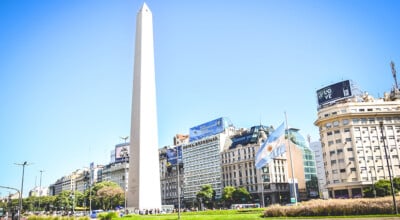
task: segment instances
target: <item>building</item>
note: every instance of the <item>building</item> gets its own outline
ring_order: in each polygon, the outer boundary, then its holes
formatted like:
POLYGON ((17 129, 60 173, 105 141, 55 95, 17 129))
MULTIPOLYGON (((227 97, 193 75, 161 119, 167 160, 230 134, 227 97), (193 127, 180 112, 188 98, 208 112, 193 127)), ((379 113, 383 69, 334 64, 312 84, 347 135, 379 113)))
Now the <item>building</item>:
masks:
POLYGON ((101 175, 103 167, 102 165, 95 166, 92 162, 90 168, 77 169, 73 172, 58 179, 55 183, 51 184, 48 188, 48 195, 52 196, 60 194, 63 191, 72 191, 76 190, 77 191, 84 192, 88 188, 90 184, 93 184, 97 182, 101 182, 101 175))
POLYGON ((178 208, 178 203, 182 204, 183 198, 184 198, 183 194, 184 190, 183 191, 184 183, 184 172, 182 160, 181 155, 181 151, 180 147, 172 146, 174 147, 166 147, 159 149, 160 165, 160 171, 161 191, 162 205, 174 205, 175 208, 178 208), (179 194, 180 199, 178 202, 178 188, 180 189, 179 194), (176 158, 176 155, 180 155, 179 159, 176 158), (178 180, 179 182, 179 188, 178 185, 178 180))
POLYGON ((327 199, 328 197, 328 191, 326 188, 326 181, 324 163, 323 158, 323 154, 320 141, 316 141, 314 142, 310 142, 310 148, 314 151, 316 167, 317 171, 318 185, 320 199, 321 198, 327 199))
POLYGON ((118 144, 116 145, 114 150, 110 153, 111 158, 110 163, 104 166, 101 171, 101 181, 109 181, 117 183, 122 189, 126 189, 127 187, 127 182, 129 170, 129 147, 130 143, 129 142, 125 142, 125 143, 118 144))
POLYGON ((287 199, 289 195, 287 165, 286 158, 282 157, 278 159, 274 160, 263 169, 259 170, 255 168, 255 156, 262 142, 265 141, 270 131, 270 128, 260 125, 258 126, 254 126, 249 129, 238 129, 230 138, 232 141, 232 145, 221 153, 223 177, 223 187, 231 186, 236 187, 244 187, 251 195, 254 201, 266 205, 280 202, 287 199))
POLYGON ((49 190, 49 188, 48 187, 44 187, 36 186, 31 190, 30 190, 28 195, 30 196, 28 197, 33 196, 37 196, 39 197, 44 196, 48 196, 49 190))
POLYGON ((331 97, 319 99, 318 119, 315 121, 315 125, 319 127, 321 144, 324 164, 326 181, 326 187, 331 198, 351 198, 363 196, 363 189, 369 187, 377 181, 383 179, 389 179, 389 172, 388 167, 390 167, 393 177, 400 177, 400 163, 399 159, 400 151, 400 106, 399 91, 396 85, 390 94, 386 92, 383 98, 374 98, 366 93, 361 95, 353 94, 352 87, 347 85, 350 83, 345 81, 324 88, 317 91, 318 97, 325 92, 330 92, 338 94, 333 101, 331 97), (347 90, 347 93, 339 92, 347 90))
MULTIPOLYGON (((262 125, 254 126, 249 129, 235 129, 227 118, 219 118, 194 127, 190 129, 189 142, 181 142, 188 139, 187 135, 177 135, 174 139, 174 143, 180 144, 179 146, 165 147, 159 150, 162 204, 178 206, 177 184, 178 180, 178 168, 179 166, 180 197, 183 207, 192 207, 198 204, 196 195, 203 185, 210 184, 215 191, 215 195, 217 199, 221 198, 224 187, 231 186, 236 187, 243 187, 251 194, 253 202, 262 204, 289 203, 291 196, 290 186, 292 186, 290 164, 288 153, 282 155, 262 169, 255 169, 255 156, 260 146, 266 139, 271 128, 262 125), (183 158, 174 161, 170 158, 179 158, 183 158)), ((312 178, 316 176, 315 159, 312 151, 292 146, 292 154, 294 163, 296 190, 301 200, 309 198, 314 191, 307 187, 312 178)), ((318 196, 318 187, 314 187, 316 193, 318 196)), ((298 132, 297 128, 292 130, 298 132)))

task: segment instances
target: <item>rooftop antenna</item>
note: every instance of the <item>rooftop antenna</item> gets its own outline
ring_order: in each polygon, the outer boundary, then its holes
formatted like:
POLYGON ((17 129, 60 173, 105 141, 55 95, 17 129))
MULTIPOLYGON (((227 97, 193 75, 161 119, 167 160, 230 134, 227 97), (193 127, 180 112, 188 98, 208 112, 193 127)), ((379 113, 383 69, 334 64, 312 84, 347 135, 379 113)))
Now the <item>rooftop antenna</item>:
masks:
POLYGON ((391 68, 393 77, 395 82, 395 87, 394 87, 397 91, 398 87, 396 73, 395 65, 393 61, 392 60, 390 64, 391 68))

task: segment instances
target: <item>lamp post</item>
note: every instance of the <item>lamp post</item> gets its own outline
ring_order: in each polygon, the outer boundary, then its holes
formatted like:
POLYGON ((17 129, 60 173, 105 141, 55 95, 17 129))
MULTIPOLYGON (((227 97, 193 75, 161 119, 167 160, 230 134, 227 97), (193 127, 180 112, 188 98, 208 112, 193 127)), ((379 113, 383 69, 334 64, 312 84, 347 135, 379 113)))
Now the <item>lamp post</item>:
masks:
POLYGON ((24 162, 19 164, 20 163, 14 163, 17 165, 22 166, 23 170, 22 168, 22 176, 21 187, 19 197, 19 208, 17 214, 18 212, 18 220, 20 220, 20 217, 22 209, 22 198, 23 190, 24 176, 24 172, 25 166, 29 165, 27 161, 24 162))
POLYGON ((40 179, 39 194, 39 211, 40 209, 41 202, 42 190, 42 174, 44 171, 45 170, 40 170, 40 179))
POLYGON ((384 147, 385 154, 387 166, 388 168, 388 172, 391 185, 391 190, 393 201, 393 207, 396 215, 397 213, 398 215, 398 211, 396 203, 395 194, 394 189, 393 182, 391 174, 391 167, 389 165, 389 157, 387 153, 387 149, 385 139, 387 138, 384 136, 383 129, 383 122, 381 121, 378 123, 380 124, 381 136, 381 137, 384 147))
POLYGON ((268 168, 267 167, 263 167, 262 170, 262 185, 261 189, 262 197, 262 207, 265 207, 265 201, 264 194, 264 190, 265 176, 268 171, 267 172, 268 168))
POLYGON ((180 176, 179 167, 179 156, 177 151, 177 188, 178 204, 178 220, 180 220, 180 181, 179 174, 180 176))

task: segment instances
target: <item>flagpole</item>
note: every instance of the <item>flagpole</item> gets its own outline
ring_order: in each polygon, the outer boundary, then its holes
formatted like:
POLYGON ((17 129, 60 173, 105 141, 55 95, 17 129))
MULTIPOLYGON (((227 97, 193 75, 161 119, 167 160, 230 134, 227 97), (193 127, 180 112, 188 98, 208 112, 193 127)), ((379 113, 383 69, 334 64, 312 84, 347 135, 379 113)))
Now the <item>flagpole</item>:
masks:
POLYGON ((286 111, 283 113, 285 114, 286 130, 287 132, 288 130, 288 145, 290 161, 292 176, 293 191, 295 199, 295 205, 297 205, 297 194, 295 185, 294 174, 294 170, 292 156, 290 141, 289 130, 288 126, 287 117, 286 111))

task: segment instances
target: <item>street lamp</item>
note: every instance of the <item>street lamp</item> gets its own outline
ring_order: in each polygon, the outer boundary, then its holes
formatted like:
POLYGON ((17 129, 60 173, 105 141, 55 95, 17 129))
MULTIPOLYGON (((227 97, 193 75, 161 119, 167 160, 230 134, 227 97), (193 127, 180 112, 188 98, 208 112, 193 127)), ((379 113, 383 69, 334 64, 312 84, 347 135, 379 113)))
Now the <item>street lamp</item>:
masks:
POLYGON ((389 157, 387 153, 387 149, 385 139, 386 141, 386 137, 384 136, 383 129, 383 122, 381 121, 379 122, 381 133, 381 138, 384 146, 384 150, 386 159, 387 166, 388 168, 388 172, 391 185, 391 189, 393 200, 393 207, 396 215, 397 213, 398 215, 398 211, 396 203, 395 194, 394 189, 393 182, 391 174, 391 167, 389 165, 389 157))
POLYGON ((40 170, 40 180, 39 195, 39 211, 40 209, 41 202, 42 190, 42 174, 44 171, 45 170, 40 170))
POLYGON ((262 190, 261 188, 262 192, 261 190, 262 196, 262 207, 265 207, 265 201, 264 194, 265 184, 264 186, 265 182, 265 177, 268 172, 268 168, 267 167, 263 167, 262 170, 262 188, 261 186, 262 190))
POLYGON ((27 161, 24 162, 19 164, 20 163, 14 163, 17 165, 22 166, 23 170, 22 168, 22 176, 21 187, 19 197, 19 203, 18 216, 18 220, 20 220, 20 217, 22 209, 22 198, 23 190, 24 176, 24 172, 25 166, 29 165, 27 161))

